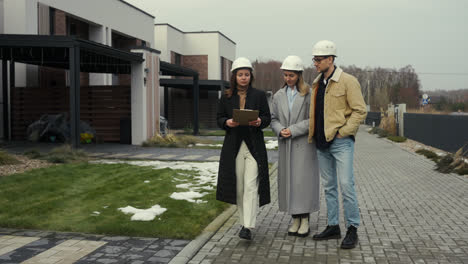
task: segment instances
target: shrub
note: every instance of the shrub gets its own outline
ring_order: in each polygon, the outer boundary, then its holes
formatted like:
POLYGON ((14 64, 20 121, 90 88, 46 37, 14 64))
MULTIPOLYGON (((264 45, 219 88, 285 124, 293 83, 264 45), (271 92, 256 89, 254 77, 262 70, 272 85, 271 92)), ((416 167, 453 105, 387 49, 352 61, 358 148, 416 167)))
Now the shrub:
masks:
POLYGON ((370 129, 369 132, 371 134, 377 134, 377 131, 380 129, 378 127, 374 127, 370 129))
POLYGON ((54 163, 68 163, 75 162, 86 161, 88 157, 86 152, 82 150, 78 150, 74 149, 69 145, 64 145, 53 149, 46 155, 42 158, 49 162, 54 163))
POLYGON ((387 137, 392 135, 391 133, 384 129, 378 127, 374 127, 368 132, 372 134, 377 134, 379 138, 387 137))
POLYGON ((463 168, 455 170, 456 173, 460 175, 468 175, 468 166, 465 166, 465 168, 463 168))
POLYGON ((431 151, 424 149, 420 149, 416 151, 416 153, 424 155, 428 158, 436 162, 436 170, 443 173, 450 173, 454 172, 460 175, 468 175, 468 165, 465 160, 466 151, 464 154, 463 151, 464 147, 462 147, 454 154, 448 154, 442 157, 440 157, 435 153, 431 151))
POLYGON ((35 149, 30 149, 32 150, 28 150, 23 153, 23 155, 31 159, 37 159, 41 158, 42 155, 41 155, 39 151, 35 149))
POLYGON ((452 156, 453 155, 446 155, 440 159, 437 163, 436 168, 437 171, 444 173, 448 173, 452 172, 453 169, 451 165, 454 160, 452 156))
POLYGON ((441 160, 437 163, 436 170, 443 173, 450 173, 454 172, 460 175, 468 175, 468 164, 463 160, 460 161, 456 159, 456 157, 450 154, 449 154, 440 159, 441 160))
POLYGON ((144 147, 178 147, 182 148, 186 147, 190 145, 194 145, 197 143, 206 143, 208 144, 213 142, 210 140, 202 140, 194 136, 186 135, 179 135, 177 136, 173 134, 169 134, 165 136, 162 136, 158 134, 146 141, 141 145, 144 147))
POLYGON ((390 136, 390 134, 387 130, 381 129, 380 129, 377 134, 378 134, 378 137, 381 138, 390 136))
POLYGON ((439 158, 440 158, 435 152, 425 149, 419 149, 415 152, 422 155, 423 155, 428 158, 436 162, 438 162, 439 158))
POLYGON ((404 142, 408 139, 406 137, 398 136, 390 136, 386 137, 390 140, 391 140, 395 142, 404 142))
POLYGON ((3 165, 9 165, 20 164, 21 162, 12 155, 11 155, 4 151, 0 150, 0 166, 3 165))
POLYGON ((393 115, 393 112, 388 112, 387 114, 386 112, 382 118, 381 117, 380 128, 384 130, 388 133, 385 137, 389 135, 395 135, 396 133, 396 124, 395 119, 393 115))

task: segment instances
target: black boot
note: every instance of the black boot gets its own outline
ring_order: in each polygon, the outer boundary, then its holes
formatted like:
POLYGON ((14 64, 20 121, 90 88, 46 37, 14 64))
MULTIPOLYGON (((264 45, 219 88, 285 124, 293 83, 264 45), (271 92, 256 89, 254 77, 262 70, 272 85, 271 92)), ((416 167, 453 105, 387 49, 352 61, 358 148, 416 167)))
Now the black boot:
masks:
POLYGON ((341 244, 341 248, 344 249, 350 249, 355 248, 358 242, 357 228, 351 225, 348 228, 346 235, 341 244))
POLYGON ((339 225, 334 225, 332 226, 327 226, 325 230, 323 232, 313 235, 312 239, 313 238, 315 240, 320 240, 337 239, 341 238, 341 233, 339 225))
POLYGON ((251 232, 247 227, 246 229, 243 225, 242 228, 240 232, 239 233, 239 237, 243 239, 250 240, 251 240, 251 232))

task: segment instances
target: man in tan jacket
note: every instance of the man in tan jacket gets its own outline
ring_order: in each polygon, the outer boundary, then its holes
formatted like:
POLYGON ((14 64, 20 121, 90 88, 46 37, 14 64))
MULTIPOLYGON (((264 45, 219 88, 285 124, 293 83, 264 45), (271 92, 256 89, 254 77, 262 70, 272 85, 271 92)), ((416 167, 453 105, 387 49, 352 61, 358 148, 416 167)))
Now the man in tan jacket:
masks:
POLYGON ((333 63, 337 54, 335 45, 332 41, 323 40, 316 43, 313 48, 314 65, 320 74, 314 81, 312 86, 313 90, 311 98, 309 132, 309 143, 315 142, 317 148, 318 160, 322 183, 324 188, 327 207, 328 224, 324 231, 313 236, 313 240, 341 239, 341 233, 339 225, 339 219, 338 182, 339 182, 342 195, 347 231, 346 235, 341 244, 341 248, 348 249, 354 248, 358 241, 357 229, 360 224, 359 208, 354 183, 353 161, 355 137, 361 121, 365 119, 367 113, 360 86, 356 78, 344 72, 333 63))

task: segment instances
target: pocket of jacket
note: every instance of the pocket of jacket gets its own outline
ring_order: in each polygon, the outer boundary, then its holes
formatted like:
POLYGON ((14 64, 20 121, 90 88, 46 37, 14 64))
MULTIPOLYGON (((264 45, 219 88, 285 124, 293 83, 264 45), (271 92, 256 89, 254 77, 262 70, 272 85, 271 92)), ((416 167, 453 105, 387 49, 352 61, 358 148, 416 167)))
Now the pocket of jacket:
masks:
POLYGON ((346 108, 346 93, 344 89, 339 89, 331 91, 331 95, 332 107, 336 110, 341 110, 346 108))

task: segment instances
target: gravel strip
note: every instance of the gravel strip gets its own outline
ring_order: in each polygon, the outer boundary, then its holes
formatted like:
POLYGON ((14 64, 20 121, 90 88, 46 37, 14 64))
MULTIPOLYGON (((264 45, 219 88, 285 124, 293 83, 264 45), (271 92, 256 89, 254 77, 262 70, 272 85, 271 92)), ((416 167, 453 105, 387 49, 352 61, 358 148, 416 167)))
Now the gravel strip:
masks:
POLYGON ((24 156, 20 155, 16 155, 12 154, 12 156, 13 156, 21 162, 20 164, 8 165, 4 165, 0 166, 0 176, 5 176, 18 173, 22 173, 33 169, 48 167, 53 165, 53 164, 42 160, 30 159, 24 156))

